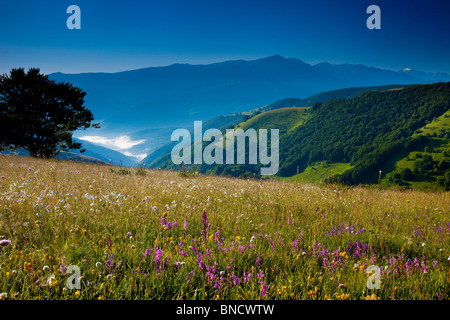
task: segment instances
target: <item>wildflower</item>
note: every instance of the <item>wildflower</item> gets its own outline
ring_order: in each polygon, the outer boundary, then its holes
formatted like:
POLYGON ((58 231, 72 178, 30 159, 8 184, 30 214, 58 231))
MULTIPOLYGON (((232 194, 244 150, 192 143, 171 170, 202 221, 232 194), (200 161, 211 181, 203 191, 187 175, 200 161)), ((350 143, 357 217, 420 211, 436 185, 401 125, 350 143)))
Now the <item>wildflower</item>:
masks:
POLYGON ((341 283, 341 284, 338 285, 338 288, 345 287, 345 285, 341 283))
POLYGON ((43 271, 48 271, 49 270, 49 266, 45 265, 43 268, 43 271))
POLYGON ((97 262, 95 265, 97 267, 99 267, 103 264, 101 262, 97 262))
POLYGON ((259 266, 261 265, 261 256, 259 252, 258 255, 256 262, 256 265, 259 266))
POLYGON ((186 217, 184 221, 184 227, 183 225, 184 230, 187 230, 188 226, 188 222, 186 217))
POLYGON ((76 299, 80 296, 80 292, 78 289, 74 294, 74 298, 76 299))
POLYGON ((130 237, 131 237, 132 233, 131 232, 127 232, 127 236, 130 237))
POLYGON ((250 280, 252 276, 252 274, 250 273, 247 274, 246 270, 244 270, 243 275, 243 279, 244 283, 248 282, 250 280))
POLYGON ((67 269, 67 266, 65 265, 60 265, 59 270, 61 273, 65 273, 67 269))
POLYGON ((3 239, 5 240, 0 240, 0 246, 6 246, 12 243, 11 242, 10 240, 3 239))
POLYGON ((1 292, 3 293, 0 293, 0 300, 6 300, 8 296, 9 295, 5 292, 1 292))
POLYGON ((261 293, 261 297, 263 297, 267 295, 268 294, 267 287, 268 287, 266 283, 264 281, 262 284, 261 293))

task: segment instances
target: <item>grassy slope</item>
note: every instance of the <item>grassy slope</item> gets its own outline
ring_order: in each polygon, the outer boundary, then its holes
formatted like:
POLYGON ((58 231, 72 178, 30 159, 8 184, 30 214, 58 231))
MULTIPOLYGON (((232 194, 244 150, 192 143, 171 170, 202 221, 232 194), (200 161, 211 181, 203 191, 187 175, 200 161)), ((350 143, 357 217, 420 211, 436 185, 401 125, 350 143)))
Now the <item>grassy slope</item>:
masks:
POLYGON ((252 128, 256 130, 263 129, 279 129, 282 133, 293 129, 306 122, 310 118, 311 114, 308 112, 309 108, 299 108, 293 107, 291 108, 285 108, 268 111, 257 115, 244 122, 240 123, 237 127, 247 131, 248 128, 252 128))
MULTIPOLYGON (((443 155, 444 151, 450 154, 450 140, 442 137, 443 134, 450 133, 450 110, 445 113, 414 133, 413 136, 417 136, 419 135, 427 137, 426 144, 425 144, 406 153, 398 154, 388 160, 382 170, 387 173, 382 180, 382 186, 391 186, 394 184, 389 181, 389 177, 395 172, 400 173, 404 168, 414 169, 414 164, 417 154, 430 155, 434 161, 438 162, 442 160, 446 160, 450 162, 450 157, 443 155)), ((436 177, 426 177, 423 175, 417 175, 415 181, 407 181, 408 186, 415 189, 426 190, 441 190, 442 188, 436 185, 436 177)))
POLYGON ((321 162, 316 162, 310 166, 309 166, 302 172, 293 176, 289 177, 277 177, 281 180, 299 182, 313 182, 315 183, 328 181, 332 182, 332 176, 336 174, 340 174, 352 167, 349 163, 328 163, 325 161, 319 161, 321 162))

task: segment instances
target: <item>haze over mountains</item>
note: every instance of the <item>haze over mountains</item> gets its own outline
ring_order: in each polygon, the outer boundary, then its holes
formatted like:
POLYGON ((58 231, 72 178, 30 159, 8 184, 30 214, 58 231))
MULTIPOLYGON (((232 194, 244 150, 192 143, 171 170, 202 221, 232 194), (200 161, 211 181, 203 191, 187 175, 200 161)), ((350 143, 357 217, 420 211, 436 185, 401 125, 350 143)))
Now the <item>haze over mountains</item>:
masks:
POLYGON ((106 139, 106 144, 121 136, 127 136, 130 141, 130 148, 114 148, 113 144, 109 148, 130 155, 134 155, 136 160, 141 160, 144 154, 149 154, 170 141, 170 134, 175 128, 192 126, 194 120, 206 121, 215 117, 255 109, 284 98, 303 98, 325 91, 351 87, 372 86, 392 84, 417 84, 450 81, 450 75, 443 73, 427 73, 408 69, 393 71, 360 65, 319 63, 312 65, 295 58, 285 58, 278 55, 250 61, 238 60, 202 65, 176 64, 164 67, 154 67, 115 73, 50 74, 50 78, 59 81, 66 81, 80 87, 87 92, 85 105, 92 111, 97 121, 101 121, 101 129, 75 133, 75 137, 96 136, 106 139), (132 145, 136 140, 145 142, 132 145))

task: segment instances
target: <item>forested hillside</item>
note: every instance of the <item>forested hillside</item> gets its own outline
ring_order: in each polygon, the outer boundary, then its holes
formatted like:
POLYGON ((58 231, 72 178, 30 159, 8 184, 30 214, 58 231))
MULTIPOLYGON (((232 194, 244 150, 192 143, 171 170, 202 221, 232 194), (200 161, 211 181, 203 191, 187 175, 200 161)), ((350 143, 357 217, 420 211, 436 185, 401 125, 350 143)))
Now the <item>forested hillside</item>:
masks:
MULTIPOLYGON (((449 141, 449 129, 445 121, 440 121, 434 140, 424 134, 418 134, 426 125, 445 115, 450 106, 450 83, 438 83, 430 85, 415 85, 378 92, 366 92, 355 98, 330 100, 323 103, 316 103, 310 108, 286 108, 264 112, 248 118, 236 127, 244 129, 280 128, 280 168, 277 176, 294 178, 298 174, 316 172, 314 179, 323 181, 325 177, 351 184, 370 183, 378 183, 380 178, 378 171, 382 170, 383 180, 389 174, 391 184, 407 185, 412 176, 398 169, 395 162, 415 150, 425 150, 430 154, 423 154, 424 158, 417 160, 417 164, 410 164, 412 174, 431 184, 437 184, 445 189, 449 179, 448 169, 450 161, 449 153, 441 147, 449 141)), ((200 172, 238 176, 258 176, 261 165, 249 165, 247 160, 245 165, 201 165, 197 168, 200 172)), ((157 167, 175 169, 168 154, 155 163, 157 167)))

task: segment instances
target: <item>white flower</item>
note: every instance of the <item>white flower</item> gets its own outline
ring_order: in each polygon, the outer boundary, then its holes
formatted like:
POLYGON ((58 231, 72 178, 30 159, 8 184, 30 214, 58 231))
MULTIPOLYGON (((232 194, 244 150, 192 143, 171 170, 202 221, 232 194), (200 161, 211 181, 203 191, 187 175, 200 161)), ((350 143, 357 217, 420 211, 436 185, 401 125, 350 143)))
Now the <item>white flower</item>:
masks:
POLYGON ((422 243, 422 247, 426 246, 426 244, 424 243, 422 243))
POLYGON ((2 292, 1 294, 0 292, 0 300, 4 300, 7 299, 8 296, 6 292, 2 292))
POLYGON ((99 267, 103 264, 101 262, 97 262, 95 265, 97 267, 99 267))
POLYGON ((107 277, 107 279, 110 279, 114 276, 112 274, 108 274, 107 277))
POLYGON ((43 268, 43 271, 45 271, 49 270, 49 266, 45 265, 43 268))

